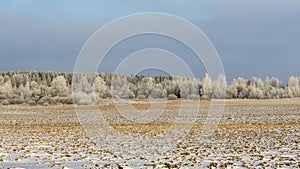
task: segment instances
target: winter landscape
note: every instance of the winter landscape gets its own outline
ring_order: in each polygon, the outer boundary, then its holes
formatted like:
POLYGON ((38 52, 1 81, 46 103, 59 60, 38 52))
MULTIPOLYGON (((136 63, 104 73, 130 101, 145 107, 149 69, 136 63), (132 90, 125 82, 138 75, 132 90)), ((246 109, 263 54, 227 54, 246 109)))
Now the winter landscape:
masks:
MULTIPOLYGON (((52 73, 53 80, 49 80, 49 85, 42 79, 43 73, 17 73, 10 75, 4 75, 2 82, 0 115, 1 139, 0 167, 5 168, 299 168, 300 152, 300 104, 297 95, 288 95, 292 91, 297 93, 299 89, 299 78, 291 77, 288 85, 284 86, 276 77, 263 81, 259 79, 246 80, 239 78, 227 86, 219 79, 214 83, 207 75, 203 80, 191 79, 185 79, 179 82, 169 77, 136 77, 135 84, 132 76, 108 75, 96 76, 94 83, 90 83, 94 76, 84 76, 80 87, 83 92, 74 98, 75 104, 72 103, 70 85, 63 75, 52 73), (127 78, 131 87, 111 97, 108 93, 113 92, 109 77, 114 76, 118 79, 127 78), (213 101, 223 105, 221 118, 216 121, 214 125, 205 121, 208 117, 209 112, 212 108, 213 101), (144 116, 152 121, 144 122, 140 119, 134 120, 130 119, 121 112, 133 111, 128 105, 132 105, 140 114, 149 110, 144 116), (219 92, 223 86, 227 94, 234 93, 231 99, 219 92), (179 122, 185 115, 189 115, 188 121, 179 122), (274 96, 284 96, 287 98, 272 97, 270 90, 274 92, 274 96), (211 99, 204 93, 215 93, 211 99), (253 99, 253 89, 259 93, 253 99), (155 110, 162 110, 160 114, 156 114, 155 110), (122 98, 131 102, 121 102, 122 98), (97 90, 96 83, 102 90, 97 90), (130 92, 132 98, 127 97, 130 92), (206 132, 210 128, 214 129, 206 132)), ((124 84, 128 85, 124 79, 116 85, 124 84)))
POLYGON ((187 0, 140 1, 130 0, 115 1, 93 0, 0 0, 0 169, 161 169, 293 169, 300 168, 300 33, 300 0, 273 1, 247 0, 211 1, 187 0))

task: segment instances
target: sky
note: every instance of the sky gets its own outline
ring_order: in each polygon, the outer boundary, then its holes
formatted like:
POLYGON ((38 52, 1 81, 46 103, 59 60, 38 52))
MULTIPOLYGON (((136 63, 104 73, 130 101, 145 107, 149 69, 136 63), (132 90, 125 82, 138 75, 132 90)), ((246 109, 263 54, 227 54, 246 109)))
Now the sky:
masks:
MULTIPOLYGON (((108 1, 98 0, 42 0, 0 0, 0 71, 27 71, 31 70, 44 71, 72 72, 81 48, 93 33, 109 22, 124 16, 140 12, 160 12, 167 13, 181 17, 191 22, 204 32, 216 48, 224 67, 227 79, 231 80, 238 77, 250 78, 254 76, 262 78, 275 76, 286 82, 291 75, 300 76, 300 0, 247 0, 243 1, 235 0, 222 1, 214 0, 201 1, 197 0, 146 0, 142 1, 136 0, 108 1)), ((115 55, 106 56, 107 62, 98 70, 102 72, 111 72, 121 56, 116 55, 130 54, 128 47, 120 45, 120 51, 115 51, 115 55)), ((142 44, 139 48, 145 48, 160 44, 162 48, 168 48, 169 42, 157 43, 154 37, 144 37, 144 39, 135 38, 135 44, 142 44)), ((173 48, 181 49, 183 59, 189 60, 189 52, 174 44, 173 48)), ((191 64, 191 68, 199 69, 198 77, 202 75, 203 65, 191 64)))

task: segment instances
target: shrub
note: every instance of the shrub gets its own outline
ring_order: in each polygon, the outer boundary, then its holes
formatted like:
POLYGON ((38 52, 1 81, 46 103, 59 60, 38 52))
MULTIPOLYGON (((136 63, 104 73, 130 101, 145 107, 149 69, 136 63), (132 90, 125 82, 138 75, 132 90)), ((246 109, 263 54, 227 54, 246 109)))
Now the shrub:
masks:
POLYGON ((141 100, 145 100, 146 98, 146 96, 144 95, 139 95, 138 94, 137 99, 141 100))
POLYGON ((9 105, 11 103, 7 100, 3 100, 1 103, 1 105, 9 105))
POLYGON ((95 95, 91 94, 88 94, 84 92, 78 92, 74 94, 74 104, 83 105, 87 105, 95 103, 95 97, 96 99, 95 95))
POLYGON ((170 94, 169 96, 168 94, 168 100, 176 100, 177 98, 178 97, 174 94, 170 94))
POLYGON ((188 95, 187 98, 189 100, 200 100, 200 96, 195 94, 190 94, 192 95, 188 95))

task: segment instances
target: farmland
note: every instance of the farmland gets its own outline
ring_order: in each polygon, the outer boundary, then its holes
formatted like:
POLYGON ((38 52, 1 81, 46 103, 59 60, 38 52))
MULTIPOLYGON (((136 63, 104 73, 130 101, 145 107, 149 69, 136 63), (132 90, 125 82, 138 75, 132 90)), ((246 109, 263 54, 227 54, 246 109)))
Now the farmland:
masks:
POLYGON ((164 110, 158 113, 151 114, 150 104, 146 102, 137 102, 133 104, 133 108, 141 112, 149 110, 148 115, 142 116, 147 119, 155 116, 152 121, 140 123, 144 119, 129 120, 119 110, 129 110, 128 105, 116 105, 109 101, 104 102, 98 106, 79 106, 75 109, 73 105, 49 106, 30 106, 12 105, 0 107, 0 168, 18 167, 23 168, 134 168, 177 168, 181 167, 196 168, 228 168, 232 167, 245 168, 263 167, 268 168, 299 168, 300 154, 300 99, 253 100, 224 100, 224 110, 222 117, 209 133, 203 132, 205 128, 210 127, 209 124, 204 124, 210 109, 211 101, 168 101, 164 104, 159 102, 151 104, 159 110, 164 110), (192 112, 196 112, 189 124, 177 123, 180 110, 183 115, 192 112), (95 117, 99 116, 98 123, 90 123, 95 117))

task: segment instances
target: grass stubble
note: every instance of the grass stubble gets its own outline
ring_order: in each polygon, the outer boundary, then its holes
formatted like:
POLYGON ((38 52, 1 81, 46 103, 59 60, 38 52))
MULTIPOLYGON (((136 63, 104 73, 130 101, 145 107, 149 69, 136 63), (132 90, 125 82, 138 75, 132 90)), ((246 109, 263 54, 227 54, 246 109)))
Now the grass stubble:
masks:
MULTIPOLYGON (((210 101, 167 101, 164 113, 156 120, 147 124, 143 124, 128 120, 118 113, 116 106, 110 103, 99 105, 98 107, 107 123, 106 125, 93 125, 88 129, 95 130, 95 137, 91 137, 79 121, 73 105, 53 106, 6 106, 0 107, 0 167, 7 168, 11 167, 36 168, 118 168, 138 167, 153 168, 176 168, 180 167, 197 168, 228 168, 232 167, 245 168, 263 167, 268 168, 300 168, 300 99, 281 99, 277 100, 230 100, 226 101, 223 115, 221 120, 212 134, 204 137, 201 132, 204 127, 203 123, 209 111, 210 101), (188 126, 174 124, 174 117, 181 105, 192 105, 199 104, 199 114, 197 114, 195 124, 188 126), (182 139, 171 132, 181 127, 189 129, 182 139)), ((145 102, 132 104, 135 109, 143 112, 152 106, 145 102)), ((92 106, 81 106, 87 111, 92 110, 92 106)), ((126 110, 126 104, 118 107, 126 110)))

